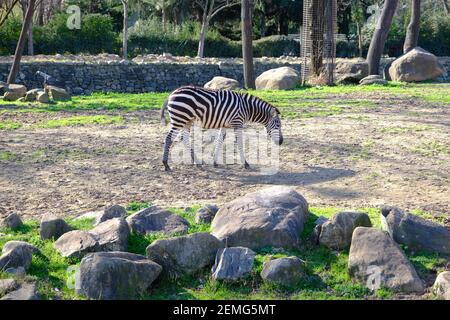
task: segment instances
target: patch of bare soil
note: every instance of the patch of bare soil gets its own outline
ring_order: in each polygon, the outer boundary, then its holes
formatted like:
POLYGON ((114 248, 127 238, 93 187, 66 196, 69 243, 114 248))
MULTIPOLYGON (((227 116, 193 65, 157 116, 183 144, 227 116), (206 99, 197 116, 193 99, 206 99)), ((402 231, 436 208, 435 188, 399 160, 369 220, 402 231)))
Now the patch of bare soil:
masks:
MULTIPOLYGON (((123 114, 126 119, 124 125, 116 125, 44 129, 26 125, 19 130, 0 131, 0 216, 14 211, 28 218, 50 212, 60 216, 76 215, 115 203, 126 204, 132 201, 147 201, 169 207, 180 207, 206 203, 220 204, 251 191, 270 185, 289 185, 305 196, 312 206, 330 206, 351 209, 392 204, 409 210, 419 209, 436 214, 448 214, 450 210, 450 116, 448 107, 407 98, 373 95, 353 96, 346 99, 369 99, 376 105, 351 107, 339 115, 283 121, 285 142, 282 147, 280 170, 276 175, 264 176, 256 169, 248 171, 237 165, 222 166, 218 168, 208 165, 197 167, 185 165, 173 165, 173 172, 164 173, 161 161, 164 134, 168 130, 159 125, 158 111, 146 111, 123 114)), ((51 113, 0 113, 0 120, 10 120, 32 124, 45 120, 71 116, 67 112, 51 113)), ((330 98, 342 101, 345 97, 337 95, 330 98)))

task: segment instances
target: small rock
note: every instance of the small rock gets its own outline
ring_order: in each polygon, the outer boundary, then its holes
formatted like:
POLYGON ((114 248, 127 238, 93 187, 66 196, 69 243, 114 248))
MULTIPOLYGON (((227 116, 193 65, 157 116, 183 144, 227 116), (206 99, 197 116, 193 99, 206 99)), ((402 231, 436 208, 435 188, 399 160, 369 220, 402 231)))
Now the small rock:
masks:
POLYGON ((116 299, 132 299, 137 298, 146 291, 162 271, 162 267, 156 263, 143 256, 135 254, 122 252, 100 252, 98 253, 92 253, 83 258, 76 276, 75 286, 77 294, 85 296, 91 299, 113 300, 116 299))
POLYGON ((349 275, 370 289, 376 289, 383 287, 397 292, 412 293, 422 293, 424 289, 424 284, 417 274, 414 268, 400 248, 385 231, 374 228, 358 227, 354 230, 351 244, 348 265, 349 275))
POLYGON ((450 271, 444 271, 446 272, 441 272, 437 277, 433 286, 432 290, 434 294, 435 294, 437 298, 446 300, 450 300, 450 271))
POLYGON ((396 242, 405 245, 410 249, 418 251, 427 251, 435 253, 450 254, 450 230, 443 226, 415 215, 403 211, 396 207, 384 206, 381 211, 381 220, 383 230, 387 231, 396 242))
POLYGON ((27 245, 10 245, 9 246, 7 242, 5 245, 6 249, 3 247, 2 254, 0 257, 0 270, 4 270, 8 268, 15 268, 22 267, 27 270, 31 264, 32 258, 32 252, 27 245))
POLYGON ((261 276, 264 281, 274 283, 285 286, 294 286, 303 278, 304 274, 304 262, 297 257, 293 256, 291 257, 281 258, 270 260, 264 263, 262 273, 261 271, 261 276))
POLYGON ((386 85, 388 82, 385 80, 379 75, 370 75, 360 80, 360 85, 366 85, 375 84, 386 85))
POLYGON ((110 219, 117 218, 126 218, 128 214, 126 209, 122 206, 118 205, 112 205, 104 210, 103 214, 99 215, 96 219, 95 225, 99 225, 98 224, 110 219))
POLYGON ((20 266, 21 267, 13 268, 8 268, 3 271, 6 273, 12 275, 16 277, 24 277, 26 275, 26 271, 24 267, 20 266))
POLYGON ((46 214, 41 218, 40 229, 40 236, 42 240, 53 239, 57 239, 61 236, 67 232, 71 231, 73 229, 61 218, 59 218, 50 214, 46 214))
POLYGON ((212 278, 216 280, 237 280, 245 277, 250 274, 253 266, 254 260, 256 253, 250 249, 242 247, 231 247, 227 248, 219 249, 216 255, 215 263, 212 269, 212 278))
POLYGON ((101 223, 89 232, 92 235, 97 239, 99 247, 98 250, 101 251, 126 251, 128 246, 128 240, 130 232, 128 225, 124 218, 114 218, 101 223))
POLYGON ((353 232, 355 228, 361 226, 368 227, 372 226, 369 216, 365 213, 351 212, 340 212, 335 214, 331 220, 325 222, 321 226, 319 237, 319 242, 320 244, 332 249, 339 250, 347 248, 350 246, 353 232))
POLYGON ((0 296, 2 296, 16 289, 17 289, 18 285, 17 281, 13 279, 0 279, 0 296))
POLYGON ((187 233, 189 222, 180 216, 155 206, 150 207, 142 210, 130 216, 126 220, 130 227, 131 232, 142 235, 153 233, 162 233, 171 235, 172 234, 180 234, 187 233))
POLYGON ((54 244, 55 249, 64 257, 73 258, 71 257, 81 258, 88 253, 93 252, 99 251, 99 244, 97 240, 93 235, 86 231, 74 230, 75 231, 70 231, 62 235, 54 244))
POLYGON ((9 293, 1 298, 0 300, 40 300, 40 297, 37 291, 37 287, 36 283, 24 283, 16 290, 9 293))
POLYGON ((1 220, 0 221, 0 228, 8 228, 12 230, 16 230, 23 225, 23 223, 19 215, 14 213, 12 213, 5 218, 1 220))
POLYGON ((37 102, 42 103, 49 103, 49 95, 45 92, 39 92, 37 95, 36 100, 37 102))
POLYGON ((168 276, 177 277, 185 273, 189 274, 197 271, 209 265, 213 265, 217 251, 224 246, 222 242, 212 235, 208 233, 195 233, 189 235, 157 240, 148 246, 146 250, 148 258, 160 264, 163 268, 163 273, 168 276))
POLYGON ((57 101, 67 101, 71 99, 71 97, 70 95, 65 89, 54 86, 47 85, 45 88, 45 91, 48 95, 50 97, 54 100, 57 101))
POLYGON ((25 101, 30 102, 36 101, 37 96, 39 92, 44 92, 40 89, 33 89, 28 91, 27 91, 25 96, 24 99, 25 101))
POLYGON ((195 216, 195 222, 198 223, 211 223, 219 209, 217 206, 213 205, 205 205, 204 207, 200 208, 197 212, 195 216))
POLYGON ((298 247, 301 240, 300 236, 303 230, 308 214, 308 204, 306 200, 292 188, 275 186, 257 191, 236 199, 224 205, 217 213, 212 223, 212 234, 221 240, 226 241, 229 246, 241 246, 256 249, 269 246, 275 247, 292 248, 298 247))

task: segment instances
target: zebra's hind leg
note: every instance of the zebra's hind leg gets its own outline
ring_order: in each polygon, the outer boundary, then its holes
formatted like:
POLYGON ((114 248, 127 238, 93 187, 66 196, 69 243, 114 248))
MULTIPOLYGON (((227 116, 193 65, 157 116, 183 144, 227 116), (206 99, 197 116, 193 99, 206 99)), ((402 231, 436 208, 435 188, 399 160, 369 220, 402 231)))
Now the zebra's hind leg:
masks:
POLYGON ((177 136, 179 132, 179 129, 177 128, 172 127, 166 136, 165 140, 163 157, 162 161, 165 168, 165 171, 170 171, 170 168, 168 164, 168 160, 170 149, 171 147, 173 142, 177 136))
POLYGON ((221 128, 215 141, 215 148, 213 157, 214 161, 213 163, 214 167, 217 167, 218 165, 217 160, 218 162, 219 151, 221 150, 224 140, 226 136, 226 132, 225 129, 221 128))
POLYGON ((190 130, 186 128, 183 130, 182 137, 182 141, 185 147, 187 152, 190 153, 191 160, 191 164, 198 165, 199 163, 194 153, 193 147, 192 146, 190 142, 190 130))
POLYGON ((244 148, 243 141, 243 128, 237 128, 236 130, 235 128, 236 140, 239 151, 241 163, 242 163, 245 169, 250 169, 250 167, 248 163, 245 158, 244 148))

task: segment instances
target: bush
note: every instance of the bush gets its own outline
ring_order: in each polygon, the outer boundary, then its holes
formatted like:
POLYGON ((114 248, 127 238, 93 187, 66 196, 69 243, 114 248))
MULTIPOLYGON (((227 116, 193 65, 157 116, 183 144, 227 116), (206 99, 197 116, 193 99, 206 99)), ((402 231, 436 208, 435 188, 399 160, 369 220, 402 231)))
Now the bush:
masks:
POLYGON ((0 29, 0 55, 9 55, 14 53, 20 35, 22 23, 20 18, 16 17, 10 17, 0 29))
POLYGON ((66 25, 68 15, 61 13, 56 15, 48 24, 42 27, 34 27, 35 50, 40 53, 47 54, 52 54, 65 52, 74 53, 88 53, 95 54, 105 52, 110 52, 117 51, 117 37, 113 31, 112 19, 108 15, 92 14, 82 15, 81 29, 70 30, 66 25))
POLYGON ((299 56, 300 52, 300 44, 291 37, 283 36, 270 36, 259 39, 253 42, 254 51, 254 55, 259 57, 264 56, 272 57, 285 55, 286 56, 299 56))

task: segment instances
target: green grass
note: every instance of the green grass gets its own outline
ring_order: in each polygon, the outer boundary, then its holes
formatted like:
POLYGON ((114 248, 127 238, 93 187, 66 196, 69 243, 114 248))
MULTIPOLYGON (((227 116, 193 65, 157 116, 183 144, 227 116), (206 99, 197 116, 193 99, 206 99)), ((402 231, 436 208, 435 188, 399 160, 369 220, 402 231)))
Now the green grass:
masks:
POLYGON ((450 146, 445 144, 443 144, 437 141, 431 141, 427 142, 424 142, 416 146, 411 150, 414 152, 428 157, 435 156, 439 154, 446 154, 450 153, 450 146))
POLYGON ((43 128, 54 128, 70 126, 99 125, 116 124, 124 123, 123 117, 119 116, 114 116, 98 115, 92 116, 84 115, 82 116, 75 116, 57 119, 48 120, 38 125, 38 127, 43 128))
MULTIPOLYGON (((377 85, 368 86, 346 85, 315 87, 299 87, 294 90, 275 90, 261 91, 251 90, 250 93, 263 99, 280 108, 282 115, 290 118, 324 116, 329 116, 342 113, 346 109, 356 110, 374 106, 374 101, 365 98, 355 99, 351 94, 371 93, 392 94, 436 104, 448 105, 450 101, 449 84, 434 84, 430 83, 416 84, 411 84, 390 82, 387 86, 377 85)), ((52 112, 59 111, 74 112, 94 110, 103 110, 130 111, 160 109, 169 93, 165 93, 147 93, 137 94, 115 93, 94 93, 89 96, 74 96, 71 101, 63 102, 55 102, 51 104, 32 104, 20 102, 9 102, 0 100, 0 112, 52 112)))
POLYGON ((22 127, 22 124, 17 122, 9 121, 0 121, 0 130, 14 130, 18 129, 22 127))
POLYGON ((17 159, 17 155, 11 152, 7 151, 0 151, 0 160, 7 161, 13 161, 17 159))
MULTIPOLYGON (((316 219, 320 216, 331 217, 343 209, 330 207, 312 207, 302 237, 302 246, 296 250, 275 249, 268 247, 257 250, 254 267, 250 275, 246 278, 235 283, 212 280, 210 276, 210 268, 206 268, 193 275, 188 275, 175 279, 157 280, 148 293, 140 298, 145 299, 295 299, 306 300, 317 299, 321 300, 350 299, 388 299, 395 298, 395 293, 383 288, 373 293, 360 284, 351 280, 347 272, 348 250, 338 252, 330 250, 322 246, 315 246, 308 241, 312 234, 316 219), (287 257, 296 256, 303 260, 305 265, 304 276, 300 282, 290 287, 284 287, 272 284, 263 283, 260 274, 264 262, 271 258, 287 257)), ((37 246, 43 255, 34 255, 31 268, 25 281, 37 280, 39 284, 39 291, 45 299, 61 298, 66 299, 82 299, 73 291, 74 273, 81 260, 62 258, 53 247, 53 241, 44 241, 40 240, 37 220, 27 221, 18 231, 0 230, 7 235, 0 237, 0 250, 9 240, 22 240, 37 246)), ((428 279, 446 268, 447 259, 436 254, 428 253, 413 253, 404 248, 407 255, 423 279, 428 279)), ((155 234, 143 236, 132 234, 129 239, 129 252, 144 254, 146 247, 154 241, 167 236, 160 234, 155 234)), ((196 224, 194 220, 195 213, 201 207, 197 205, 187 209, 171 208, 169 210, 184 217, 191 223, 187 233, 210 231, 210 224, 196 224)), ((380 210, 376 208, 359 208, 354 211, 367 212, 375 228, 380 226, 380 210)), ((75 229, 88 230, 92 228, 93 219, 74 220, 70 219, 66 221, 75 229)), ((151 205, 151 202, 130 202, 126 208, 130 214, 151 205)), ((428 219, 436 220, 432 215, 416 209, 413 213, 428 219)), ((6 278, 6 274, 0 273, 0 278, 6 278)))

